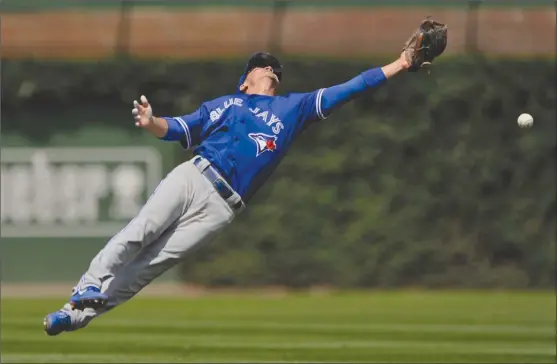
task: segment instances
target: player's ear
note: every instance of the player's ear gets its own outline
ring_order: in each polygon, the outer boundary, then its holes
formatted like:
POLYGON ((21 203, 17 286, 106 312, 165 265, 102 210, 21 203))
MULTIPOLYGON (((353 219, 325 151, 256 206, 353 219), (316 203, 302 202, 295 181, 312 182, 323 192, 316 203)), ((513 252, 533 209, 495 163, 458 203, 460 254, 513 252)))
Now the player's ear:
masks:
POLYGON ((246 93, 244 92, 248 89, 248 85, 245 83, 244 83, 240 86, 240 90, 242 93, 246 93))

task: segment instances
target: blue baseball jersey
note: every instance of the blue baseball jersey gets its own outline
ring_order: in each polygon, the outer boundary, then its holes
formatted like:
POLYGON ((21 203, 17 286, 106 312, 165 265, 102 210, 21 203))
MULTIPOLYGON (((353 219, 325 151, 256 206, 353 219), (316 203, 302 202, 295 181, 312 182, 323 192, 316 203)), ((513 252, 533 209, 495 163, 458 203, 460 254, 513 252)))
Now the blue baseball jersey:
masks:
POLYGON ((238 94, 220 97, 204 103, 193 113, 172 118, 166 117, 167 121, 176 120, 181 127, 183 134, 179 141, 184 149, 194 148, 194 154, 206 158, 222 175, 236 192, 247 202, 259 188, 260 188, 276 168, 300 132, 311 123, 326 118, 321 107, 322 96, 325 88, 309 93, 292 93, 280 96, 238 94))

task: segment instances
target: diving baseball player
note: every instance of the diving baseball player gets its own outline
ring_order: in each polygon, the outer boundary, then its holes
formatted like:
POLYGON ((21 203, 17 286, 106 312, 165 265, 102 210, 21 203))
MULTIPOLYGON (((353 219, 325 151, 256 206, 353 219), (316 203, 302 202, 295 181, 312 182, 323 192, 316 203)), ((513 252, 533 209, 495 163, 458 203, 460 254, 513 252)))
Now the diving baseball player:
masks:
POLYGON ((347 82, 306 93, 292 93, 280 96, 276 93, 282 79, 282 66, 276 58, 267 53, 257 53, 250 58, 240 79, 236 93, 205 102, 195 112, 175 117, 156 117, 146 97, 141 96, 140 102, 134 101, 133 115, 136 125, 164 141, 179 142, 184 149, 193 148, 194 157, 176 167, 163 179, 134 219, 110 240, 95 257, 75 287, 69 300, 61 309, 45 316, 44 328, 47 335, 57 335, 65 331, 73 331, 87 326, 90 321, 129 300, 153 280, 180 261, 192 246, 210 241, 242 212, 256 191, 262 186, 278 165, 296 138, 304 129, 325 119, 336 109, 370 89, 376 88, 404 70, 416 71, 442 53, 446 45, 446 26, 431 20, 425 20, 404 46, 401 56, 392 63, 365 71, 347 82))

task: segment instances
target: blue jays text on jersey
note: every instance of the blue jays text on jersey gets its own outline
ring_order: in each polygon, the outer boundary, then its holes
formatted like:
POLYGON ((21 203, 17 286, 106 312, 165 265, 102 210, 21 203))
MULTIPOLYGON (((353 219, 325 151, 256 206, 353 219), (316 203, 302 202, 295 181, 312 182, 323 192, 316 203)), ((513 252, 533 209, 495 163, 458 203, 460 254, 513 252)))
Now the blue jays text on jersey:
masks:
POLYGON ((206 158, 222 175, 236 192, 246 201, 250 198, 275 169, 296 137, 308 123, 325 118, 319 105, 324 88, 311 93, 294 93, 283 96, 272 96, 239 94, 221 97, 204 103, 193 113, 175 118, 165 117, 169 124, 173 118, 180 124, 182 135, 166 135, 165 140, 178 140, 185 149, 195 147, 194 154, 206 158))
POLYGON ((204 103, 193 113, 176 117, 165 117, 169 127, 167 135, 161 139, 171 141, 179 141, 186 150, 195 147, 194 153, 207 159, 222 175, 236 192, 247 202, 275 169, 295 139, 305 127, 314 122, 325 118, 336 108, 369 89, 378 86, 387 80, 381 68, 373 68, 344 83, 307 93, 293 93, 282 96, 250 95, 239 93, 235 95, 224 96, 204 103))

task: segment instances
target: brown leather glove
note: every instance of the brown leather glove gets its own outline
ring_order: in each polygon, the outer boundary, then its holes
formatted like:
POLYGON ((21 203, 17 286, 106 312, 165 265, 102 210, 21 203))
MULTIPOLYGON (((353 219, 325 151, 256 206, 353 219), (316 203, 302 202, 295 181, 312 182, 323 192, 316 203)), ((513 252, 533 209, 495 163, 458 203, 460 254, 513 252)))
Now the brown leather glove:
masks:
POLYGON ((431 65, 434 59, 443 53, 447 44, 447 25, 433 20, 428 17, 422 22, 418 28, 407 41, 403 49, 403 50, 410 65, 409 72, 418 72, 422 67, 431 65))

